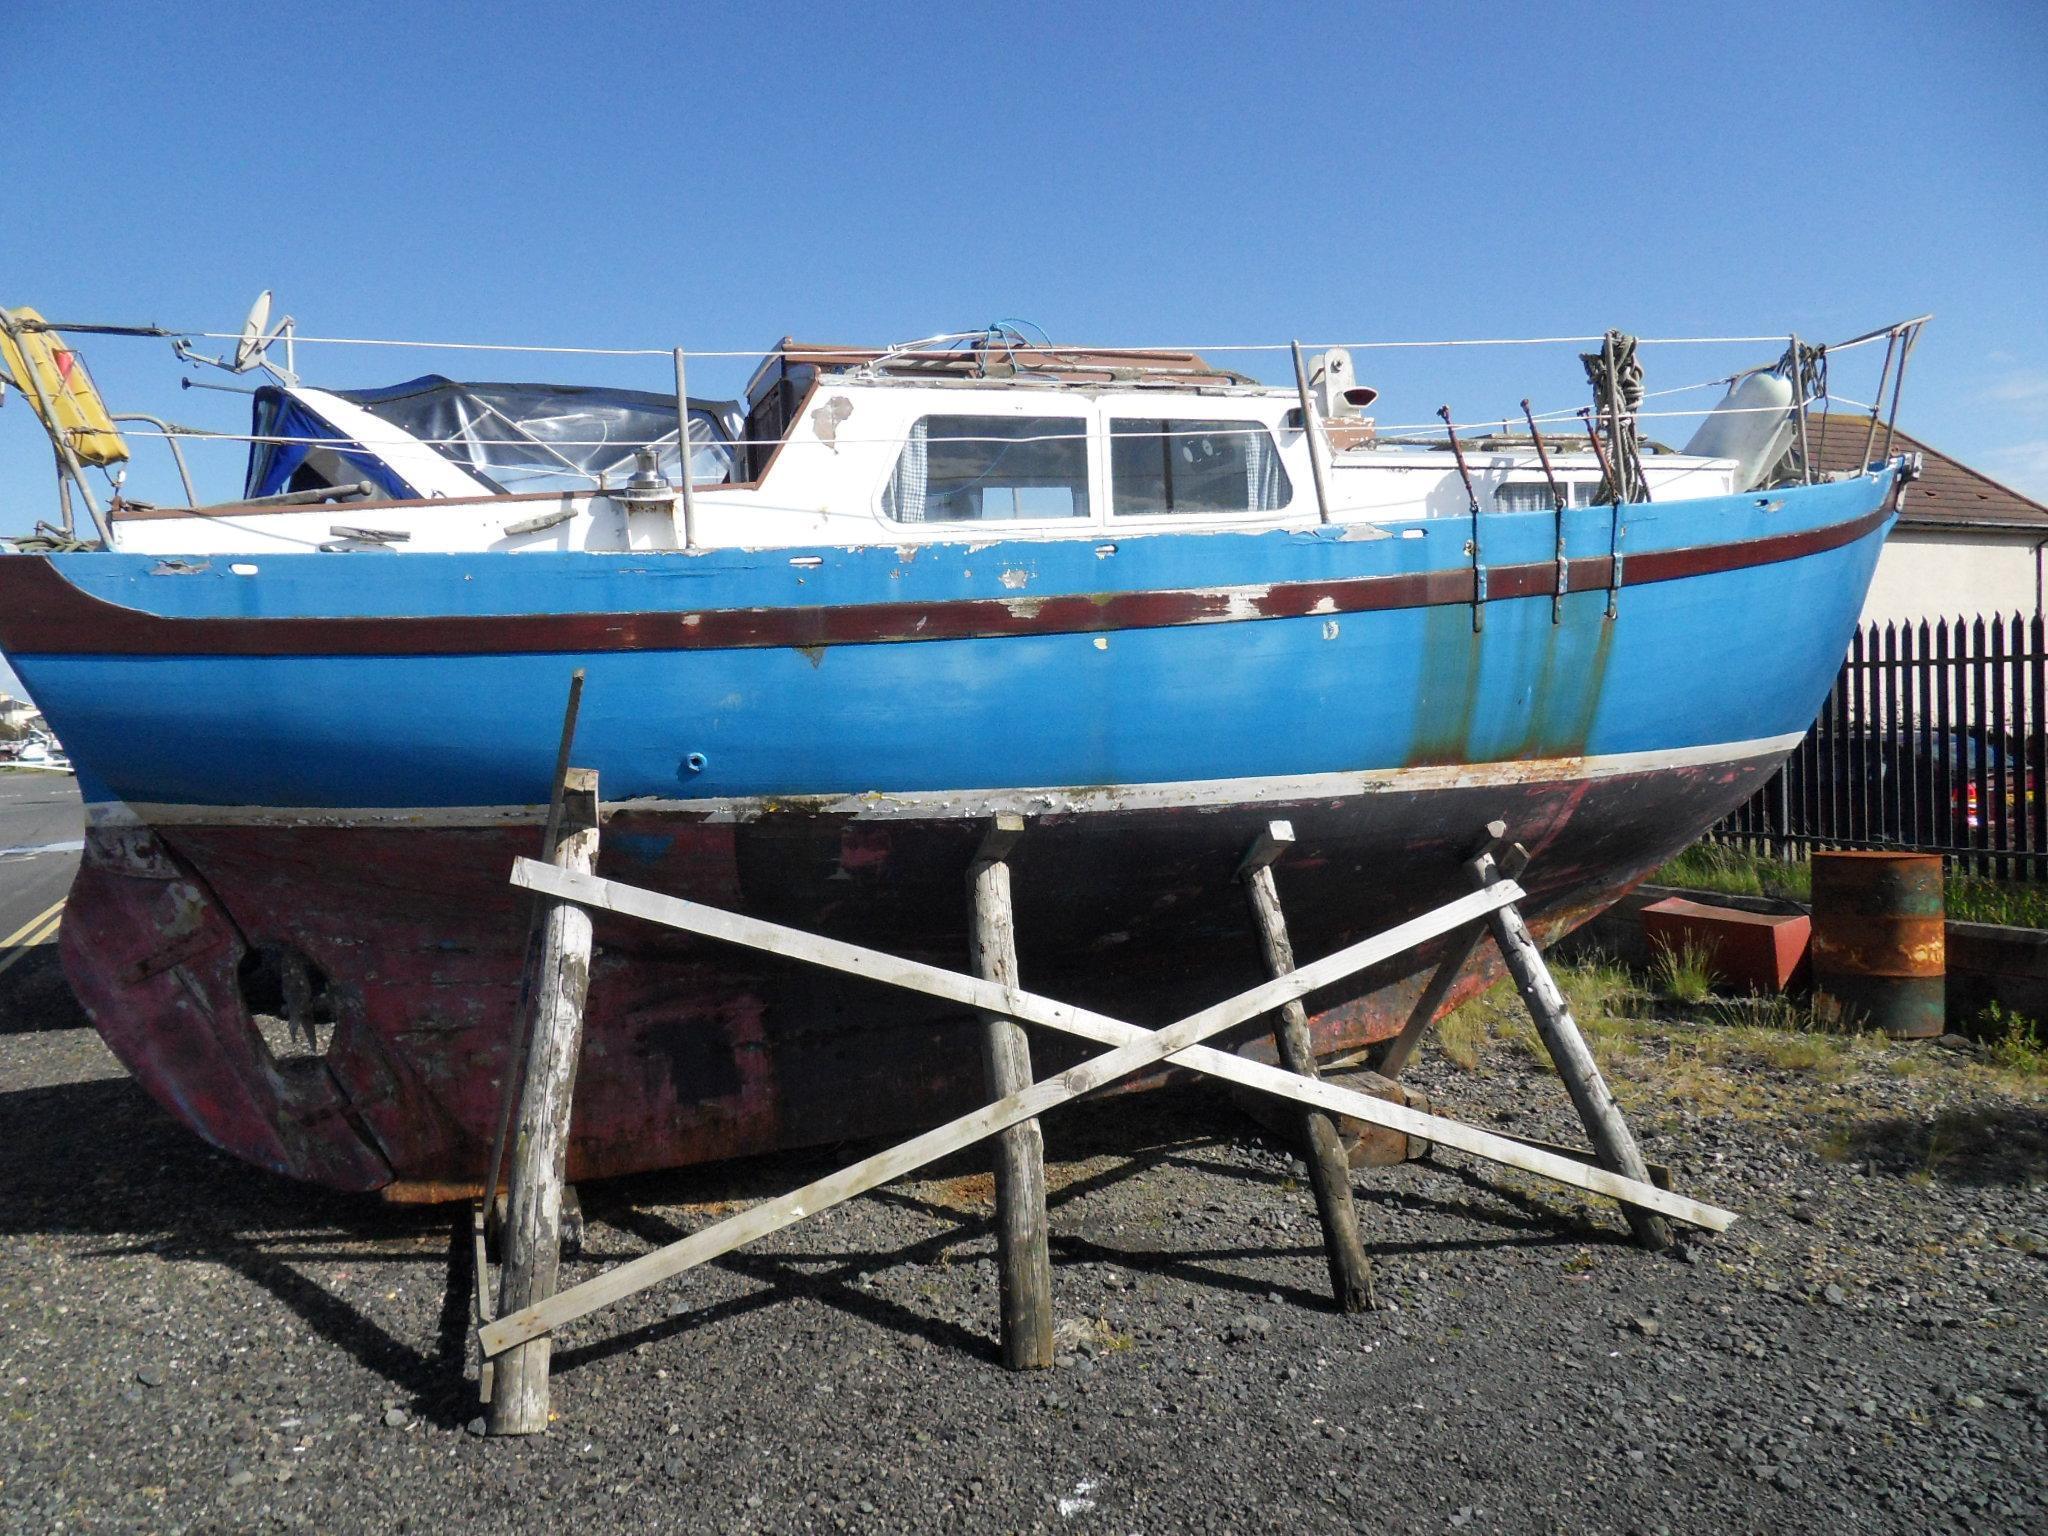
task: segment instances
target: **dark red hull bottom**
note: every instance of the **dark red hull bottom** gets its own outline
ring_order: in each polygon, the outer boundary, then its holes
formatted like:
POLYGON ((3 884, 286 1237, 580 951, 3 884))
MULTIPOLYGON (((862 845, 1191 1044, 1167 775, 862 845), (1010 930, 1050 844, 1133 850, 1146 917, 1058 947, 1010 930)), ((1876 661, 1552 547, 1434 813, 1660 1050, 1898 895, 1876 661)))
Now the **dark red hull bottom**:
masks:
MULTIPOLYGON (((535 852, 535 829, 181 826, 93 831, 62 928, 66 971, 102 1035, 154 1098, 216 1146, 268 1169, 344 1189, 483 1178, 506 1063, 527 925, 527 903, 506 881, 514 856, 535 852), (301 960, 327 1024, 317 1051, 259 1031, 250 1006, 301 960)), ((1540 937, 1556 937, 1596 912, 1755 789, 1776 765, 1776 756, 1697 768, 1198 810, 1095 811, 1035 818, 1013 861, 1022 976, 1032 990, 1149 1026, 1161 1025, 1265 979, 1235 865, 1268 819, 1290 819, 1298 840, 1276 873, 1298 956, 1314 958, 1464 892, 1460 864, 1489 819, 1504 818, 1533 854, 1525 910, 1540 937)), ((571 1179, 587 1179, 920 1129, 985 1101, 976 1035, 961 1011, 905 993, 600 913, 569 1157, 571 1179)), ((788 813, 734 825, 620 808, 604 822, 601 874, 962 970, 967 952, 966 872, 982 831, 978 820, 872 820, 788 813)), ((1310 1002, 1316 1048, 1326 1053, 1382 1041, 1403 1025, 1443 951, 1440 943, 1377 968, 1310 1002)), ((1480 946, 1445 1006, 1490 985, 1500 971, 1490 946, 1480 946)), ((1041 1076, 1097 1048, 1038 1034, 1032 1044, 1041 1076)), ((1264 1025, 1248 1026, 1232 1044, 1270 1060, 1264 1025)))

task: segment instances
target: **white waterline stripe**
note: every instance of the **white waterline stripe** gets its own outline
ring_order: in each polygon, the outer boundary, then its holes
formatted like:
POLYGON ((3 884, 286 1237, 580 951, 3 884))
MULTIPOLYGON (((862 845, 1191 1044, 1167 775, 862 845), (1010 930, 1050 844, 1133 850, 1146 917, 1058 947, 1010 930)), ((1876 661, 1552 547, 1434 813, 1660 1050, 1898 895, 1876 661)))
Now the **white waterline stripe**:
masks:
MULTIPOLYGON (((787 812, 849 816, 861 820, 966 820, 1003 812, 1031 815, 1225 808, 1396 793, 1413 793, 1603 779, 1634 773, 1721 764, 1788 752, 1803 739, 1804 731, 1750 741, 1589 757, 1568 757, 1287 776, 1164 782, 1123 786, 1004 788, 680 799, 650 797, 605 801, 605 811, 675 815, 715 823, 745 823, 787 812)), ((86 806, 90 827, 139 825, 451 828, 539 824, 546 814, 544 804, 406 808, 218 806, 114 801, 86 806)))

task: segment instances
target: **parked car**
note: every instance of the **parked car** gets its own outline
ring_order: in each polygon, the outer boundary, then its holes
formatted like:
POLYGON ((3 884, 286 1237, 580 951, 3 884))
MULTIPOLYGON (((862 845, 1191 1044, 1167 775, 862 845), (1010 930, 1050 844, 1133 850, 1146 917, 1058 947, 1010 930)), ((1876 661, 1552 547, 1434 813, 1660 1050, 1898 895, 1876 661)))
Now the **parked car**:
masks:
POLYGON ((1912 841, 1915 826, 1935 798, 1946 793, 1949 826, 1923 829, 1937 841, 1959 840, 1995 823, 1995 798, 2002 786, 2008 818, 2038 804, 2036 769, 2022 743, 1978 730, 1955 730, 1928 736, 1909 730, 1895 736, 1859 729, 1844 734, 1822 731, 1793 755, 1787 766, 1787 789, 1796 817, 1816 822, 1809 830, 1818 835, 1877 841, 1912 841))

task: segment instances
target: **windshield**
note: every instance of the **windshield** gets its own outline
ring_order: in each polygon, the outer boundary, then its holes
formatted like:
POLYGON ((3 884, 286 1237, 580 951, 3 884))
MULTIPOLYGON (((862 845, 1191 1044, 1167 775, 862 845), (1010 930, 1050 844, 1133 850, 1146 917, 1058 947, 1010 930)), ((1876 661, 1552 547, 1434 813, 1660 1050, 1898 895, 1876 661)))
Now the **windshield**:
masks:
MULTIPOLYGON (((674 480, 677 468, 677 410, 674 396, 609 388, 523 383, 466 383, 431 375, 402 384, 375 389, 333 392, 425 442, 458 465, 507 491, 567 488, 602 477, 608 485, 619 486, 632 474, 635 450, 647 444, 658 447, 661 475, 674 480)), ((734 450, 720 414, 733 409, 727 402, 690 401, 691 477, 694 484, 718 484, 731 478, 734 450)))

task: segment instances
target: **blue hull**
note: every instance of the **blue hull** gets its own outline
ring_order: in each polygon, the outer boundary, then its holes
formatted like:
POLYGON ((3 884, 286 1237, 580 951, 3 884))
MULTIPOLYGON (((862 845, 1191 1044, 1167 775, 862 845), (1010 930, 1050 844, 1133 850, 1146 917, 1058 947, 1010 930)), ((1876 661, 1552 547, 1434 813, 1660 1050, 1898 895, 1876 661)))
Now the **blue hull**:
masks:
MULTIPOLYGON (((578 760, 600 772, 607 800, 736 801, 888 793, 1294 778, 1415 766, 1639 753, 1773 738, 1802 730, 1817 708, 1860 607, 1887 524, 1806 556, 1647 582, 1635 578, 1657 555, 1776 541, 1868 520, 1892 489, 1888 474, 1781 493, 1626 508, 1622 588, 1572 591, 1556 624, 1549 595, 1490 600, 1475 634, 1470 600, 1346 609, 1344 584, 1469 580, 1462 518, 1415 524, 1412 537, 1347 541, 1338 532, 1132 536, 1102 555, 1088 542, 650 555, 315 555, 266 558, 239 576, 225 559, 186 563, 100 553, 50 557, 56 574, 82 597, 157 620, 146 652, 58 653, 44 648, 33 623, 0 621, 0 641, 73 755, 89 797, 152 805, 361 808, 526 806, 544 800, 566 680, 576 666, 589 674, 578 760), (806 614, 878 612, 868 643, 613 646, 515 650, 522 621, 591 616, 560 643, 601 641, 604 616, 755 615, 753 629, 800 640, 806 614), (264 626, 339 620, 413 628, 442 651, 322 654, 322 635, 283 636, 271 654, 208 653, 208 629, 232 628, 220 651, 260 646, 264 626), (1009 631, 924 641, 903 614, 972 609, 964 629, 1000 604, 1009 631), (1033 626, 1033 606, 1081 600, 1112 614, 1102 628, 1033 626), (1300 616, 1260 617, 1260 594, 1285 587, 1340 592, 1300 616), (1162 592, 1210 609, 1184 622, 1145 623, 1162 592)), ((1493 514, 1484 521, 1488 567, 1549 570, 1553 524, 1549 514, 1493 514)), ((1576 565, 1604 563, 1613 533, 1607 508, 1571 512, 1567 541, 1576 565)), ((354 631, 335 640, 360 650, 375 639, 354 631)))

